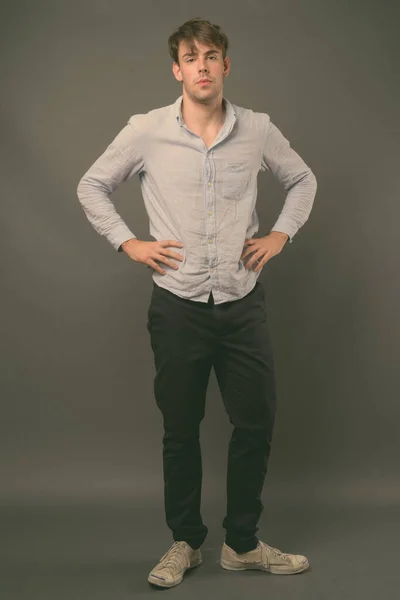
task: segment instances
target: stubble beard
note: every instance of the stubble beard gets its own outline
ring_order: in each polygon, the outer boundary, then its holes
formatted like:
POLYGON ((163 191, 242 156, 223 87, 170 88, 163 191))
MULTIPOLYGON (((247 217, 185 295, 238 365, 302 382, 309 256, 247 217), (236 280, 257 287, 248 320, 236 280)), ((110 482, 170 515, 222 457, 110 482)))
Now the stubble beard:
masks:
MULTIPOLYGON (((210 93, 203 95, 199 89, 197 92, 196 86, 199 84, 194 84, 194 88, 188 90, 185 86, 185 89, 187 94, 192 100, 201 104, 207 105, 212 103, 217 98, 220 93, 222 88, 217 90, 214 86, 212 93, 210 93)), ((212 85, 215 86, 215 84, 213 81, 212 85)))

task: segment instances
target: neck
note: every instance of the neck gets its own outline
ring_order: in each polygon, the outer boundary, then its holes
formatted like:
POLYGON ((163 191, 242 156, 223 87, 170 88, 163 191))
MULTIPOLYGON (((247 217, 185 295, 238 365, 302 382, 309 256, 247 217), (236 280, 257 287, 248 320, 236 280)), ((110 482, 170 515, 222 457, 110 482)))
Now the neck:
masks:
POLYGON ((188 96, 183 88, 183 97, 181 106, 182 116, 183 119, 188 126, 192 125, 201 129, 205 129, 210 127, 222 125, 225 119, 226 109, 225 103, 223 99, 223 94, 222 90, 217 97, 205 102, 199 101, 188 96))

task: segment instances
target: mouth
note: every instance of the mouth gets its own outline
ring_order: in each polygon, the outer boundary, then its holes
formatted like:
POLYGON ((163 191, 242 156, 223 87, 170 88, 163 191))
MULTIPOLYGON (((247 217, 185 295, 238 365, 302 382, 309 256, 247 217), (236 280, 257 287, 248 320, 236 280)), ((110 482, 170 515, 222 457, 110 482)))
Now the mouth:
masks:
POLYGON ((211 80, 203 79, 201 81, 200 79, 197 83, 201 85, 208 84, 212 83, 211 82, 211 80))

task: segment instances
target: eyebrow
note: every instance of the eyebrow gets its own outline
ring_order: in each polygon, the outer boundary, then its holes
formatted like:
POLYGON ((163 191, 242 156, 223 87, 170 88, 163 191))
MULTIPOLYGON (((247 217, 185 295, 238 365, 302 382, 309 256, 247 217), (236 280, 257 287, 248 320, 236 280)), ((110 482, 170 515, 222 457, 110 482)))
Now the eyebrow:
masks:
MULTIPOLYGON (((192 56, 198 54, 197 51, 194 52, 190 51, 192 52, 188 52, 183 55, 182 58, 185 58, 187 56, 192 56)), ((204 53, 206 55, 212 54, 214 53, 218 53, 218 50, 216 49, 212 50, 210 50, 204 53)))

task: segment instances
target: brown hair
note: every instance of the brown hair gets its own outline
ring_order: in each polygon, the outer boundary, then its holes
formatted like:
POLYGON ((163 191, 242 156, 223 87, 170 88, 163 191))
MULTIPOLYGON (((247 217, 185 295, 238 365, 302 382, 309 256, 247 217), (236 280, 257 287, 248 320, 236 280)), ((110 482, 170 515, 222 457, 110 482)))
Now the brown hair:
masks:
POLYGON ((195 50, 194 40, 207 45, 215 46, 222 49, 222 53, 223 59, 225 59, 229 43, 227 37, 218 25, 214 24, 207 20, 197 17, 186 22, 182 25, 169 37, 168 41, 169 53, 174 62, 179 63, 178 51, 180 42, 184 41, 193 53, 195 50))

